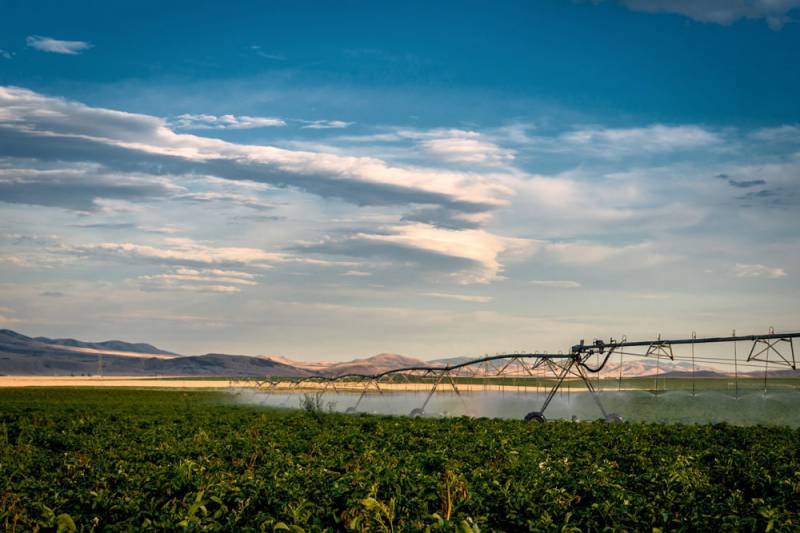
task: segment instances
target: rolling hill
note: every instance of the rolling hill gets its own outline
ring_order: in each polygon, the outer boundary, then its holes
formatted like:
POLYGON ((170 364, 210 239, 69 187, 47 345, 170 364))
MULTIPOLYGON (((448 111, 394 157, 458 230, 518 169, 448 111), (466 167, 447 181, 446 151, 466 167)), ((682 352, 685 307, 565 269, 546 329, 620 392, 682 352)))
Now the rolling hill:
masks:
POLYGON ((46 344, 77 348, 86 348, 96 350, 107 350, 123 352, 146 354, 173 355, 178 355, 178 354, 157 348, 147 343, 130 343, 117 340, 113 340, 98 342, 85 342, 70 338, 62 339, 52 339, 45 337, 36 337, 33 340, 46 344))

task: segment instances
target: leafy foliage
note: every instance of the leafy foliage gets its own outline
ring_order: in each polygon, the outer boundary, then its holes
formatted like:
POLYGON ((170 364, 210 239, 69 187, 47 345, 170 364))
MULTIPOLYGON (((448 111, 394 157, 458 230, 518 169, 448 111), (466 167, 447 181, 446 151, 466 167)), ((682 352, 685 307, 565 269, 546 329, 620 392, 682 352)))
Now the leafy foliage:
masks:
POLYGON ((519 421, 461 418, 441 420, 332 414, 320 409, 285 411, 259 409, 231 404, 223 394, 193 391, 45 390, 0 390, 0 528, 7 530, 148 530, 181 529, 302 531, 339 530, 374 531, 428 530, 433 531, 696 531, 788 531, 800 529, 800 431, 789 428, 552 422, 540 426, 519 421))

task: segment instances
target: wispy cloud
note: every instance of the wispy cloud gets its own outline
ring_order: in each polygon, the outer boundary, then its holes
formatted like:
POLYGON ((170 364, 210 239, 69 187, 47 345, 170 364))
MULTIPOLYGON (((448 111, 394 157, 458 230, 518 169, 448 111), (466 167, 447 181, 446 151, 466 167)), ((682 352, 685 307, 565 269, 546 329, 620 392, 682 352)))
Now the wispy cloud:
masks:
POLYGON ((751 138, 772 143, 779 142, 783 142, 800 143, 800 124, 786 124, 777 127, 767 128, 762 128, 757 130, 751 134, 751 138))
POLYGON ((0 307, 0 325, 8 326, 20 323, 22 321, 14 317, 15 311, 7 307, 0 307))
POLYGON ((656 246, 651 242, 644 242, 622 246, 596 242, 573 241, 575 242, 537 242, 538 252, 552 258, 557 262, 574 265, 595 265, 608 262, 613 259, 621 268, 653 266, 668 262, 671 258, 659 252, 656 246))
POLYGON ((433 270, 444 269, 454 271, 449 275, 459 284, 487 283, 498 278, 504 267, 500 260, 501 256, 522 256, 529 250, 528 240, 497 236, 481 229, 451 230, 420 223, 410 223, 378 228, 373 232, 357 232, 342 238, 330 238, 318 243, 303 244, 302 250, 316 253, 351 256, 374 256, 426 265, 433 270))
MULTIPOLYGON (((72 245, 60 244, 49 249, 52 253, 82 259, 111 260, 128 265, 143 264, 172 265, 192 269, 202 269, 201 274, 213 273, 215 275, 237 274, 239 278, 245 276, 228 269, 246 266, 263 270, 272 268, 277 264, 285 264, 289 263, 323 268, 332 267, 351 269, 360 265, 356 262, 331 260, 300 256, 282 252, 270 252, 259 248, 220 246, 207 242, 181 237, 168 237, 156 244, 143 244, 127 242, 115 243, 109 242, 72 245), (210 270, 224 267, 226 270, 210 270)), ((176 272, 181 275, 190 275, 189 269, 176 272)))
POLYGON ((0 50, 0 59, 11 59, 15 56, 12 52, 1 49, 0 50))
POLYGON ((343 156, 317 152, 282 149, 278 147, 241 144, 174 132, 160 118, 90 107, 71 101, 43 96, 28 90, 6 87, 0 89, 0 125, 4 126, 5 148, 9 156, 36 158, 40 161, 88 161, 118 172, 158 168, 162 173, 169 172, 178 175, 207 175, 237 181, 259 182, 281 187, 293 187, 325 197, 337 197, 358 205, 439 205, 463 212, 472 213, 491 210, 504 204, 510 189, 500 181, 479 173, 393 165, 379 158, 343 156))
POLYGON ((254 209, 261 210, 271 209, 276 206, 270 202, 253 195, 212 191, 206 192, 195 192, 179 194, 174 196, 175 200, 180 200, 194 202, 222 202, 228 204, 238 205, 254 209))
POLYGON ((199 114, 181 114, 171 121, 171 125, 176 129, 191 130, 217 129, 224 130, 229 129, 233 130, 246 129, 252 129, 266 127, 276 127, 285 126, 286 122, 280 118, 268 117, 259 117, 243 115, 237 116, 230 114, 221 115, 199 114))
POLYGON ((784 269, 779 267, 772 267, 761 264, 741 264, 739 263, 735 265, 734 270, 735 276, 741 278, 766 278, 773 279, 785 277, 786 273, 784 269))
POLYGON ((308 129, 341 129, 346 128, 353 124, 352 122, 343 121, 339 120, 315 120, 313 121, 300 121, 305 124, 301 128, 308 129))
POLYGON ((611 158, 640 153, 661 153, 702 148, 722 142, 722 138, 716 133, 695 125, 686 125, 672 126, 660 124, 656 124, 644 127, 620 128, 593 127, 577 129, 559 135, 557 150, 563 150, 567 148, 583 150, 597 156, 611 158))
POLYGON ((236 286, 226 285, 204 284, 181 284, 166 280, 147 279, 147 277, 142 277, 137 279, 140 289, 146 291, 179 291, 209 293, 223 293, 228 294, 241 292, 241 288, 236 286))
POLYGON ((246 265, 267 266, 271 263, 284 260, 286 254, 267 252, 261 249, 240 247, 218 247, 185 238, 167 238, 164 246, 158 246, 129 243, 103 243, 65 247, 64 252, 101 258, 106 257, 124 259, 131 261, 143 261, 161 264, 194 265, 246 265))
POLYGON ((44 291, 40 293, 40 296, 47 297, 60 298, 65 296, 64 292, 58 291, 44 291))
POLYGON ((581 287, 581 284, 575 281, 563 280, 533 280, 528 283, 532 284, 532 285, 550 288, 565 289, 570 289, 577 288, 581 287))
POLYGON ((228 270, 179 268, 174 271, 163 274, 140 276, 134 280, 142 290, 153 291, 162 291, 167 290, 199 292, 226 293, 240 292, 243 286, 252 286, 257 284, 254 274, 245 272, 228 270))
POLYGON ((382 131, 378 133, 339 137, 341 141, 363 144, 374 143, 414 143, 414 149, 421 151, 438 160, 446 162, 485 165, 498 165, 512 162, 515 157, 515 151, 502 147, 486 136, 477 131, 449 128, 437 128, 425 130, 419 129, 397 128, 390 131, 382 131))
POLYGON ((91 164, 75 164, 63 163, 57 168, 36 168, 24 167, 14 164, 4 167, 4 161, 0 158, 0 202, 57 207, 61 207, 81 211, 96 211, 99 207, 98 198, 125 200, 144 200, 165 197, 180 193, 183 189, 167 177, 136 173, 109 172, 97 165, 91 164))
POLYGON ((420 293, 420 296, 452 300, 474 303, 488 303, 494 299, 489 296, 470 295, 435 292, 427 292, 425 293, 420 293))
POLYGON ((737 188, 749 188, 766 184, 766 180, 760 179, 738 180, 731 177, 727 174, 719 174, 713 177, 727 181, 730 186, 737 188))
POLYGON ((252 45, 248 48, 260 57, 276 61, 286 61, 286 57, 282 54, 275 53, 266 51, 262 46, 258 45, 252 45))
POLYGON ((514 159, 514 152, 500 147, 494 143, 481 139, 480 135, 476 132, 456 130, 449 130, 449 134, 423 140, 420 144, 425 151, 444 160, 458 163, 495 165, 509 162, 514 159))
POLYGON ((225 283, 243 285, 254 285, 258 284, 254 280, 256 276, 250 273, 232 270, 178 268, 174 272, 150 277, 167 280, 204 282, 225 283))
POLYGON ((343 272, 342 275, 350 277, 367 277, 373 275, 369 272, 356 270, 350 270, 343 272))
POLYGON ((83 51, 94 47, 91 43, 80 41, 59 40, 49 37, 32 35, 27 37, 26 42, 28 46, 37 50, 44 52, 71 55, 76 55, 83 51))
POLYGON ((673 13, 682 15, 701 22, 714 23, 727 26, 741 19, 765 19, 770 29, 779 30, 790 20, 789 12, 800 7, 800 0, 622 0, 623 4, 633 10, 652 13, 673 13))

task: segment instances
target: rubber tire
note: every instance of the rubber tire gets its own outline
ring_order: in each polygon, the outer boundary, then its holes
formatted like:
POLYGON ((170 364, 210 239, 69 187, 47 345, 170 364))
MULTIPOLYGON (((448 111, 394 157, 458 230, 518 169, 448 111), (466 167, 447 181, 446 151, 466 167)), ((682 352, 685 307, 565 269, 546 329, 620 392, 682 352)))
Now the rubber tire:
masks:
POLYGON ((523 418, 527 422, 532 422, 542 423, 546 422, 546 417, 540 412, 530 412, 523 418))
POLYGON ((356 411, 354 407, 348 407, 345 411, 345 413, 350 414, 355 413, 356 411))
POLYGON ((619 415, 615 413, 608 413, 610 414, 606 415, 605 420, 608 423, 621 423, 624 421, 622 416, 619 415))
POLYGON ((415 408, 410 412, 409 416, 414 417, 418 417, 423 415, 424 413, 424 411, 420 408, 415 408))

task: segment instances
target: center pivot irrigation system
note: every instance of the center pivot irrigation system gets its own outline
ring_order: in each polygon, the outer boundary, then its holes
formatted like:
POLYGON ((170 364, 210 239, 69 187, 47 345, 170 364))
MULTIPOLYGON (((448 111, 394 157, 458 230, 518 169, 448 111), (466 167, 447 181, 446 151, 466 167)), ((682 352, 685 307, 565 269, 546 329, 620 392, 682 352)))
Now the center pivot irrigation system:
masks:
POLYGON ((601 401, 597 388, 590 378, 590 374, 597 374, 603 370, 614 355, 620 355, 620 384, 622 379, 622 359, 624 355, 656 359, 657 369, 661 359, 691 361, 692 377, 695 377, 695 345, 734 343, 734 359, 715 357, 698 357, 697 361, 705 363, 728 364, 733 363, 738 378, 738 368, 759 366, 763 363, 765 386, 769 367, 773 365, 797 370, 793 341, 800 333, 775 333, 771 327, 768 334, 719 337, 698 338, 695 334, 685 339, 660 339, 642 341, 612 340, 606 342, 597 339, 588 345, 582 340, 571 348, 569 353, 510 353, 493 355, 446 366, 416 366, 394 369, 375 374, 350 373, 334 376, 315 376, 291 379, 283 378, 269 378, 255 383, 262 392, 278 392, 288 382, 290 390, 299 390, 312 384, 322 384, 322 393, 328 390, 360 390, 361 394, 353 407, 348 408, 347 412, 356 412, 364 397, 371 391, 383 394, 380 384, 424 382, 432 385, 422 406, 411 410, 410 417, 423 415, 432 395, 442 386, 449 387, 460 396, 461 392, 454 378, 492 378, 510 376, 547 379, 546 396, 540 409, 526 414, 525 421, 545 422, 544 413, 567 378, 576 378, 583 383, 597 405, 605 420, 616 423, 622 420, 619 415, 607 412, 601 401), (737 342, 752 342, 746 361, 739 362, 735 347, 737 342), (674 346, 690 346, 691 359, 685 356, 676 356, 673 351, 674 346))

